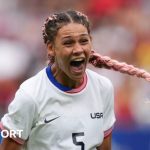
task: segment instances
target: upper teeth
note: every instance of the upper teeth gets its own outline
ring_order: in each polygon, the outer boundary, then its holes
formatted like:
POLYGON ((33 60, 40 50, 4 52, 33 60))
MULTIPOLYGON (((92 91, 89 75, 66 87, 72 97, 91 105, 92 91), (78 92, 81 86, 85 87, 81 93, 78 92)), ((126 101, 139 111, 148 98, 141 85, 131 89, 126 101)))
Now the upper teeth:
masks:
POLYGON ((84 59, 82 58, 78 58, 73 61, 82 61, 84 59))

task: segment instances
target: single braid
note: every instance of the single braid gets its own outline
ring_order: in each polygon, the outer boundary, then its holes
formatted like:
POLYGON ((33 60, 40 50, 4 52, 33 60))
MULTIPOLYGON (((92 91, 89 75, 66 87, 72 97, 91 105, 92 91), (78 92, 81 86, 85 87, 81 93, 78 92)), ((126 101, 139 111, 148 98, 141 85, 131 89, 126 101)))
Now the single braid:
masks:
POLYGON ((137 68, 132 65, 129 65, 124 62, 118 62, 117 60, 111 59, 111 58, 107 56, 103 56, 99 54, 94 52, 93 50, 92 53, 90 57, 89 62, 96 67, 110 69, 114 69, 112 70, 118 71, 122 73, 125 73, 130 75, 140 77, 138 78, 143 78, 148 81, 150 82, 150 73, 149 73, 142 69, 137 68))

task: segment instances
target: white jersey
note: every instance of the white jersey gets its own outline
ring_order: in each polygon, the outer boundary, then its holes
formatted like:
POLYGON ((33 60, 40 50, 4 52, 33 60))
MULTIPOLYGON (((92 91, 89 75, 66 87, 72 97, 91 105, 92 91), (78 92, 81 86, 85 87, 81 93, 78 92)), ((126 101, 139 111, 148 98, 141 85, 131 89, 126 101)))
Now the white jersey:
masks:
POLYGON ((50 75, 49 67, 45 68, 33 77, 27 80, 22 84, 17 92, 15 97, 9 106, 8 113, 4 115, 1 121, 3 127, 7 129, 22 130, 21 138, 14 139, 19 143, 23 144, 23 150, 96 150, 96 147, 101 144, 105 136, 107 136, 112 130, 113 125, 115 121, 114 109, 114 105, 113 88, 111 82, 106 78, 88 69, 86 70, 86 74, 84 78, 84 82, 81 86, 76 89, 70 90, 69 92, 63 91, 64 87, 57 82, 52 80, 56 80, 50 75))

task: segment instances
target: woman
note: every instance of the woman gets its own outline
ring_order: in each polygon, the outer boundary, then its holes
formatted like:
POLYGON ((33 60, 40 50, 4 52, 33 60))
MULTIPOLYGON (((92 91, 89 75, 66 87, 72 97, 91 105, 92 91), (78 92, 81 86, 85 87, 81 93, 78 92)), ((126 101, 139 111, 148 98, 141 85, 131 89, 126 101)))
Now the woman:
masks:
POLYGON ((150 76, 144 74, 140 74, 138 70, 132 68, 132 73, 130 68, 126 64, 122 64, 107 57, 103 57, 91 51, 92 48, 89 22, 87 17, 82 13, 75 11, 67 11, 65 12, 55 14, 48 17, 43 27, 43 35, 44 41, 47 46, 47 50, 49 61, 49 65, 38 73, 38 74, 22 83, 16 94, 15 98, 9 106, 9 110, 7 114, 5 114, 1 121, 1 128, 9 131, 14 130, 22 130, 21 135, 17 134, 17 133, 10 137, 2 139, 1 150, 80 150, 111 150, 111 134, 115 122, 114 107, 113 88, 111 82, 106 78, 86 68, 89 61, 94 65, 100 67, 112 68, 127 73, 140 76, 146 78, 150 76))

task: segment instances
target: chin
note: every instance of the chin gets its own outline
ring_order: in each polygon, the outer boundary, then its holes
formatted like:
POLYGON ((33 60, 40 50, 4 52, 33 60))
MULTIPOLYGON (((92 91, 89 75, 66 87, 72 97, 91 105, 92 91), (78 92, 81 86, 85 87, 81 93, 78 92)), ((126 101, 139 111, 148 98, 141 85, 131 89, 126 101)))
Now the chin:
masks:
POLYGON ((85 72, 81 74, 77 74, 72 76, 72 80, 77 81, 75 82, 79 82, 83 80, 85 72))

